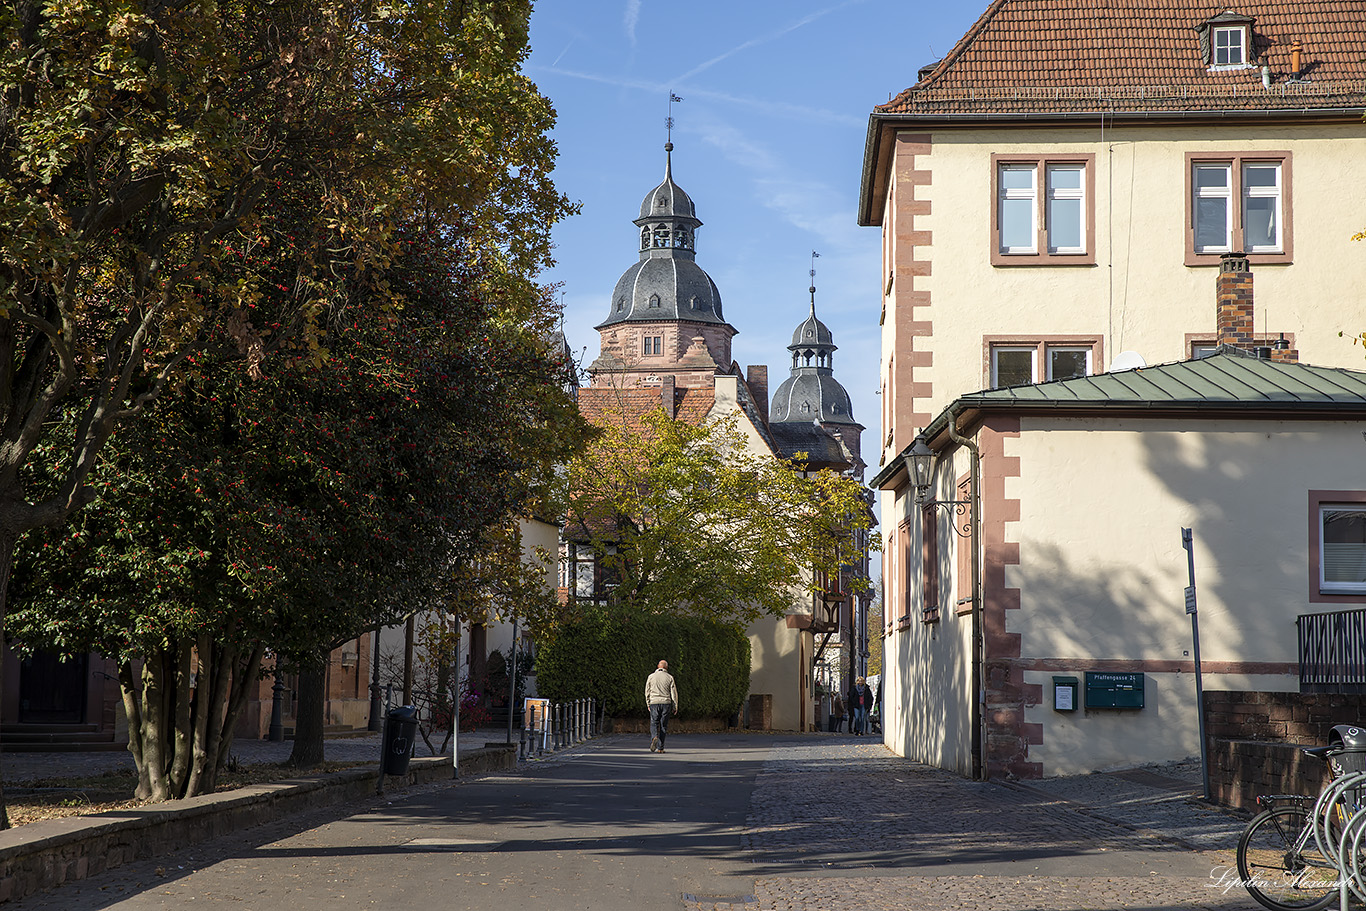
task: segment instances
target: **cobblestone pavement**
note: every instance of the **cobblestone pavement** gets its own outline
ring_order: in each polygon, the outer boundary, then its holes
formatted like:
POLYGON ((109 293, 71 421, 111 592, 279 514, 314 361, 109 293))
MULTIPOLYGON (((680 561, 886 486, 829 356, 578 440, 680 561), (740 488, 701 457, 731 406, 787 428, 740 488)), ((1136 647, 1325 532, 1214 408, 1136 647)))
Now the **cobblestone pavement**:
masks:
POLYGON ((1241 886, 1221 887, 1219 880, 1229 869, 1243 819, 1197 804, 1199 768, 1193 763, 1157 769, 1020 783, 974 782, 898 758, 880 744, 828 738, 799 746, 777 746, 757 780, 741 844, 756 872, 753 894, 740 896, 683 896, 687 911, 935 911, 970 908, 986 911, 1099 911, 1103 909, 1240 909, 1256 907, 1241 886), (1068 858, 1087 859, 1077 870, 1064 875, 1043 875, 1036 870, 1068 867, 1068 858), (1134 852, 1151 859, 1151 869, 1135 869, 1134 852), (1116 860, 1116 870, 1103 873, 1107 854, 1116 860), (1207 852, 1196 856, 1189 846, 1197 842, 1207 852))

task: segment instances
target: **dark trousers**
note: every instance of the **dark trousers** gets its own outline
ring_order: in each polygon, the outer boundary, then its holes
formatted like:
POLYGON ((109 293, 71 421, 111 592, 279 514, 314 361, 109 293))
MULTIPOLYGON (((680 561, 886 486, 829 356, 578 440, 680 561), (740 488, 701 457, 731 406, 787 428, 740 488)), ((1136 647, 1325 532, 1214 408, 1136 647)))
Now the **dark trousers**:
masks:
POLYGON ((657 740, 660 748, 663 748, 667 732, 669 718, 673 708, 671 703, 649 705, 650 717, 650 733, 652 740, 657 740))

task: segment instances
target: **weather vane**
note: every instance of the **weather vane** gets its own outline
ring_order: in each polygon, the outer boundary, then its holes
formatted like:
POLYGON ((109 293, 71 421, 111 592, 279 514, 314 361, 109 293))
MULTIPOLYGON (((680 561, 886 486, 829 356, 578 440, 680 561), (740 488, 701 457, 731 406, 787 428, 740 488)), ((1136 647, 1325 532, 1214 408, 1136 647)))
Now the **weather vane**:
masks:
POLYGON ((672 147, 671 136, 671 132, 674 125, 674 119, 672 116, 672 105, 676 102, 681 102, 684 100, 671 91, 669 97, 669 115, 666 120, 667 142, 672 147))
POLYGON ((809 291, 811 295, 813 309, 814 307, 814 301, 815 287, 814 278, 816 273, 814 260, 820 256, 820 254, 813 250, 811 254, 811 268, 809 272, 811 280, 811 285, 809 291))

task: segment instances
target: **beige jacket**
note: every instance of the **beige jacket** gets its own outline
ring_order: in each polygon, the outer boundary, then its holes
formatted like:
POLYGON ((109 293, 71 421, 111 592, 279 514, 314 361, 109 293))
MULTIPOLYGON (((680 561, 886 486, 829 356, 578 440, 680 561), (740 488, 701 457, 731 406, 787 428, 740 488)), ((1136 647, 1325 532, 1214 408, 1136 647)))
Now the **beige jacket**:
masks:
POLYGON ((673 677, 666 670, 658 669, 647 678, 645 686, 645 700, 647 705, 664 704, 671 703, 676 712, 679 704, 677 688, 673 677))

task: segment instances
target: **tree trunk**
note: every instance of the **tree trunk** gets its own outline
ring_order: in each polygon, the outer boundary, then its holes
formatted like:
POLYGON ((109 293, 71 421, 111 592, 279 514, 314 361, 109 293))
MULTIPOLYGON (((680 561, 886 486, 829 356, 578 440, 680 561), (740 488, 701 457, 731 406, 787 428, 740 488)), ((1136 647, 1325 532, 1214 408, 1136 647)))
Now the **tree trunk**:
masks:
POLYGON ((300 667, 298 696, 293 747, 288 764, 295 767, 308 768, 320 764, 324 758, 323 736, 326 670, 326 654, 320 658, 315 656, 300 667))

